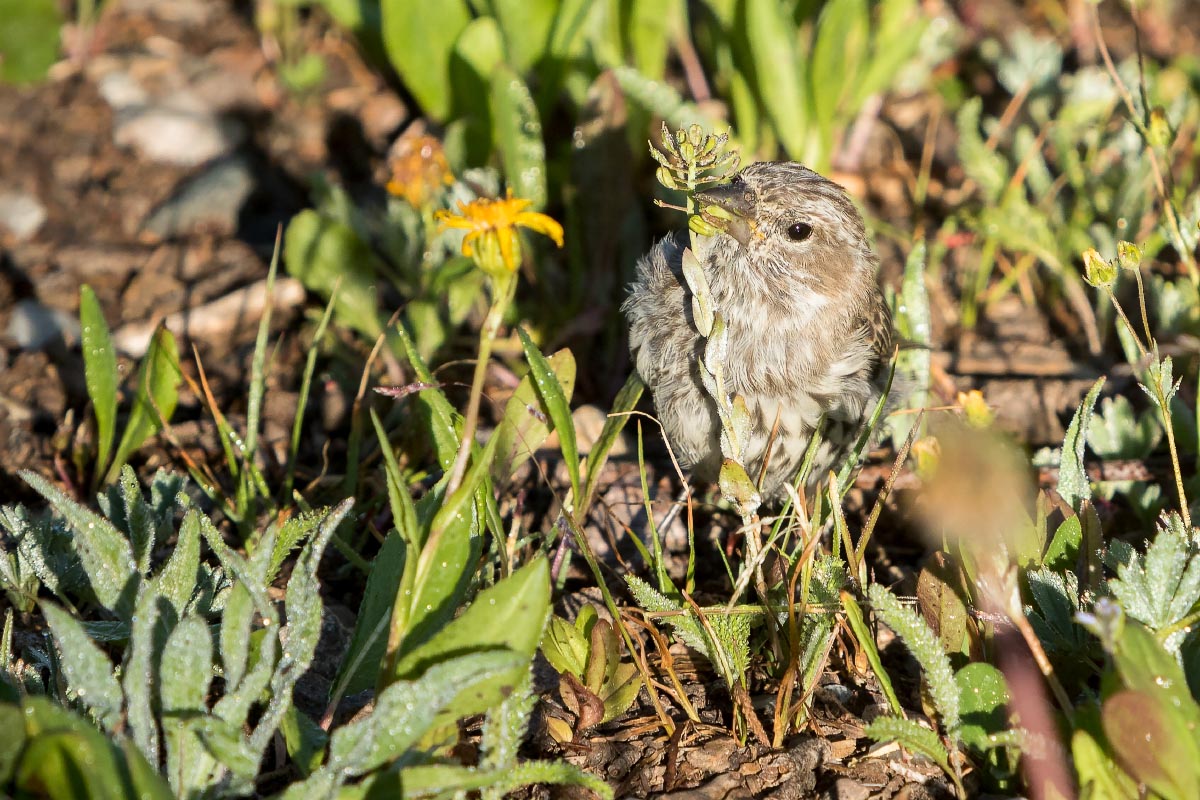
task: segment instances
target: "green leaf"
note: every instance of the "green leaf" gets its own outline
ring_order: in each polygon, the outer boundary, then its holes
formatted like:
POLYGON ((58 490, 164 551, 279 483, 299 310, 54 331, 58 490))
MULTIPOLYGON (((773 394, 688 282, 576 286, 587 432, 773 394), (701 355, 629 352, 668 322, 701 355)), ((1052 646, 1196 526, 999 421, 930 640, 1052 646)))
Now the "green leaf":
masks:
POLYGON ((804 92, 805 62, 797 56, 795 44, 795 29, 783 5, 775 0, 744 0, 744 23, 758 91, 777 135, 792 159, 813 162, 814 158, 829 157, 828 153, 813 153, 809 152, 808 135, 813 129, 810 117, 811 100, 804 92))
POLYGON ((834 132, 834 121, 840 111, 844 116, 857 110, 845 107, 856 87, 859 69, 867 54, 869 18, 866 0, 832 0, 823 6, 817 24, 810 65, 810 85, 815 120, 821 131, 823 140, 831 143, 834 132))
POLYGON ((61 663, 70 691, 91 711, 106 730, 115 731, 120 724, 123 699, 121 687, 114 675, 113 665, 106 654, 89 638, 80 623, 68 612, 56 604, 47 601, 42 603, 42 609, 62 655, 61 663))
POLYGON ((1197 745, 1195 729, 1190 727, 1176 709, 1169 706, 1161 695, 1124 689, 1105 700, 1102 711, 1104 731, 1121 765, 1136 779, 1165 800, 1189 800, 1200 796, 1200 749, 1197 745))
POLYGON ((25 482, 46 499, 51 505, 70 525, 74 534, 73 545, 98 601, 103 606, 125 620, 129 618, 139 578, 136 564, 129 543, 109 521, 75 502, 39 475, 30 471, 22 471, 21 476, 25 482))
POLYGON ((1096 800, 1135 800, 1139 797, 1137 785, 1130 776, 1118 767, 1108 746, 1102 731, 1099 710, 1094 706, 1090 705, 1077 709, 1073 722, 1074 730, 1071 739, 1071 753, 1082 796, 1096 800))
POLYGON ((1006 706, 1009 696, 1003 674, 993 665, 983 662, 970 663, 955 674, 960 694, 960 708, 962 719, 960 738, 965 745, 982 753, 992 746, 990 737, 1008 729, 1006 706))
MULTIPOLYGON (((115 438, 119 378, 116 355, 109 329, 98 301, 90 286, 85 284, 80 290, 80 310, 81 342, 87 391, 92 404, 96 425, 96 443, 97 449, 94 473, 98 476, 104 474, 115 438)), ((5 61, 0 54, 0 65, 5 61)))
POLYGON ((1077 410, 1068 428, 1063 444, 1058 487, 1058 491, 1065 501, 1078 513, 1084 500, 1090 500, 1092 496, 1091 485, 1084 466, 1084 451, 1092 413, 1100 391, 1105 383, 1105 378, 1101 376, 1091 388, 1077 410))
POLYGON ((212 638, 208 627, 200 616, 190 615, 181 620, 169 636, 163 652, 160 670, 162 713, 179 715, 188 712, 203 712, 206 708, 206 700, 212 677, 212 638))
POLYGON ((27 744, 18 767, 13 787, 17 797, 44 797, 56 800, 124 800, 135 797, 151 800, 169 800, 172 796, 168 787, 136 750, 129 746, 121 749, 93 726, 44 697, 27 697, 22 706, 27 744))
POLYGON ((1083 533, 1080 518, 1076 515, 1065 519, 1058 527, 1042 559, 1042 563, 1045 568, 1054 572, 1062 572, 1074 570, 1082 542, 1083 533))
POLYGON ((427 116, 435 121, 444 122, 450 117, 452 106, 449 68, 450 56, 455 42, 472 18, 466 0, 447 0, 433 4, 422 0, 381 0, 383 39, 389 60, 427 116))
POLYGON ((507 185, 516 197, 531 201, 534 210, 543 210, 547 201, 546 151, 542 136, 542 127, 536 105, 527 86, 511 68, 502 65, 492 74, 489 98, 493 127, 493 138, 499 151, 507 185))
POLYGON ((975 97, 967 101, 960 110, 956 119, 958 134, 957 154, 967 175, 979 185, 986 199, 994 202, 999 198, 1008 182, 1009 168, 1004 159, 993 150, 988 148, 980 133, 980 118, 982 110, 982 98, 975 97))
POLYGON ((254 608, 252 596, 244 583, 235 581, 226 600, 222 615, 219 639, 223 673, 228 692, 236 690, 245 676, 250 654, 250 641, 253 630, 253 616, 254 608))
POLYGON ((590 649, 590 636, 586 635, 572 623, 556 615, 551 617, 542 639, 541 648, 543 654, 554 669, 561 674, 570 674, 581 679, 587 666, 590 649))
POLYGON ((586 462, 586 482, 582 501, 575 504, 577 516, 586 513, 592 502, 604 464, 612 447, 616 442, 631 415, 627 413, 636 407, 645 389, 645 385, 634 370, 614 399, 611 409, 600 434, 588 455, 586 462))
POLYGON ((332 735, 330 747, 330 765, 350 775, 360 775, 384 765, 400 756, 428 732, 443 711, 449 710, 459 716, 454 701, 460 694, 473 692, 480 684, 527 670, 528 658, 524 654, 502 649, 449 658, 432 666, 418 679, 393 682, 378 696, 373 712, 364 719, 341 726, 332 735))
MULTIPOLYGON (((550 415, 547 405, 533 385, 533 372, 523 377, 506 405, 503 420, 492 436, 500 438, 497 447, 497 456, 492 465, 491 476, 498 483, 506 483, 514 473, 547 439, 551 429, 549 425, 550 415)), ((550 356, 547 361, 562 389, 564 396, 569 403, 575 383, 576 367, 573 356, 569 350, 563 349, 550 356)))
POLYGON ((580 497, 580 486, 579 457, 573 419, 571 415, 567 393, 558 379, 551 365, 524 330, 519 326, 517 329, 536 387, 559 438, 560 447, 571 482, 572 492, 572 502, 577 502, 580 497))
POLYGON ((872 721, 863 731, 867 736, 879 742, 895 742, 914 752, 925 756, 936 763, 947 773, 951 772, 948 754, 936 732, 922 726, 915 721, 897 717, 881 716, 872 721))
POLYGON ((288 224, 284 238, 284 261, 288 273, 300 280, 306 288, 326 298, 332 298, 335 286, 334 310, 339 322, 358 331, 373 340, 384 330, 379 318, 376 284, 377 276, 381 270, 377 258, 351 227, 309 209, 298 213, 288 224))
POLYGON ((949 660, 932 630, 913 610, 901 604, 894 594, 878 583, 872 583, 868 588, 867 594, 873 609, 882 621, 898 635, 921 666, 935 707, 945 731, 951 739, 958 739, 960 723, 959 691, 949 660))
POLYGON ((122 672, 122 684, 126 700, 126 715, 133 743, 151 763, 158 764, 160 759, 160 746, 158 726, 154 710, 157 699, 157 664, 167 634, 166 625, 159 625, 161 596, 147 587, 138 598, 129 638, 130 645, 122 672))
POLYGON ((865 654, 878 683, 894 714, 900 715, 904 713, 889 676, 883 665, 873 633, 867 625, 860 606, 851 594, 845 591, 842 595, 842 606, 846 619, 861 651, 865 654))
POLYGON ((0 0, 0 18, 5 21, 0 27, 0 81, 19 84, 41 81, 58 58, 62 18, 56 0, 0 0))
POLYGON ((524 73, 536 65, 546 54, 549 38, 561 0, 490 0, 492 16, 497 20, 503 33, 508 63, 519 73, 524 73))
POLYGON ((197 579, 200 563, 200 512, 192 507, 186 513, 179 529, 179 534, 170 557, 157 576, 155 584, 156 590, 171 604, 177 618, 182 618, 197 587, 197 579))
POLYGON ((26 742, 24 721, 21 710, 17 705, 6 703, 0 703, 0 730, 4 730, 6 734, 0 741, 0 786, 7 786, 11 780, 26 742))
POLYGON ((433 765, 408 767, 399 772, 399 784, 390 795, 385 792, 380 796, 399 796, 410 798, 441 796, 486 789, 501 796, 527 785, 540 784, 584 786, 603 800, 612 800, 614 793, 612 788, 603 780, 569 763, 545 761, 527 761, 513 767, 494 770, 484 770, 456 765, 433 765))
POLYGON ((396 329, 417 381, 428 386, 415 394, 414 400, 419 411, 418 422, 420 429, 429 431, 433 441, 437 458, 442 469, 449 470, 455 459, 459 445, 461 422, 459 416, 440 389, 431 372, 417 351, 412 339, 401 324, 396 329))
POLYGON ((319 767, 324 754, 324 749, 328 741, 328 734, 307 715, 292 706, 285 715, 280 726, 289 756, 306 777, 319 767))
POLYGON ((169 330, 160 326, 154 335, 138 372, 137 390, 130 415, 105 482, 111 482, 128 459, 148 438, 156 433, 171 419, 178 401, 178 388, 182 380, 175 337, 169 330))
MULTIPOLYGON (((549 567, 544 557, 538 557, 508 577, 481 592, 467 609, 425 644, 403 657, 397 665, 395 678, 409 678, 422 674, 435 665, 454 655, 498 649, 512 650, 532 660, 549 613, 550 594, 549 567)), ((514 685, 520 676, 511 674, 493 679, 461 693, 451 707, 456 717, 482 712, 500 700, 503 687, 514 685)))
POLYGON ((388 534, 374 560, 358 612, 352 637, 334 684, 345 694, 354 694, 374 686, 386 650, 389 623, 406 561, 406 548, 404 539, 396 532, 388 534))
POLYGON ((682 27, 685 17, 684 4, 678 0, 631 0, 627 5, 628 10, 624 17, 624 36, 628 40, 634 65, 640 73, 653 80, 663 80, 666 74, 667 61, 674 32, 682 27))
POLYGON ((144 499, 136 473, 130 465, 124 464, 121 468, 119 484, 119 492, 124 512, 126 532, 131 543, 134 556, 141 574, 146 575, 150 572, 150 560, 155 538, 156 528, 150 507, 144 499))

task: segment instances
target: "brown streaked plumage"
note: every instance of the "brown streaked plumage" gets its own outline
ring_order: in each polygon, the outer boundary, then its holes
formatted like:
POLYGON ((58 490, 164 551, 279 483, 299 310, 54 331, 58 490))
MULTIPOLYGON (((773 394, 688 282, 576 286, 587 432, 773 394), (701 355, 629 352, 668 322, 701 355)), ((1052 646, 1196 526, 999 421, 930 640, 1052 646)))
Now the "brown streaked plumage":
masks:
MULTIPOLYGON (((816 481, 841 463, 880 396, 892 345, 891 316, 876 282, 878 259, 870 247, 861 216, 842 188, 797 163, 764 162, 745 167, 730 183, 697 196, 701 206, 718 205, 734 216, 723 232, 698 242, 695 252, 704 269, 716 307, 728 324, 727 387, 745 398, 755 424, 744 454, 750 474, 757 476, 767 455, 772 427, 779 424, 761 489, 767 501, 783 499, 783 484, 795 477, 821 414, 827 417, 825 435, 810 477, 816 481)), ((669 234, 641 259, 630 295, 623 307, 630 325, 630 345, 637 370, 653 395, 656 411, 677 454, 698 480, 715 481, 720 468, 719 425, 715 405, 703 388, 696 364, 704 345, 692 321, 690 293, 681 273, 684 244, 669 234)))

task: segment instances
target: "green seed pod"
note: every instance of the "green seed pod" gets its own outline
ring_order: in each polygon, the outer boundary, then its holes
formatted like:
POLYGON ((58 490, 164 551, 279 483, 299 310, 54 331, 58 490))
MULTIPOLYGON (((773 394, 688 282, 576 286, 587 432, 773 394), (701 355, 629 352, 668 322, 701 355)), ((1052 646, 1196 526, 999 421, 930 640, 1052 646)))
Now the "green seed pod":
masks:
POLYGON ((1121 268, 1135 271, 1139 269, 1142 262, 1143 256, 1142 251, 1135 244, 1123 240, 1118 243, 1118 262, 1121 268))
POLYGON ((1094 248, 1090 248, 1082 254, 1084 265, 1084 276, 1087 283, 1096 288, 1110 288, 1117 275, 1117 266, 1103 259, 1094 248))

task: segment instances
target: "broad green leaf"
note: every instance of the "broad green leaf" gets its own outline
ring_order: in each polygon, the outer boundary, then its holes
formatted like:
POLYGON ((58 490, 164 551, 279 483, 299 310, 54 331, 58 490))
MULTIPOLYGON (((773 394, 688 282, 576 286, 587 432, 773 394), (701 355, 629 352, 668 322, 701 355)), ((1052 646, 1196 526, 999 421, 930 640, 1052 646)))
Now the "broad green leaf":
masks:
POLYGON ((1077 709, 1073 723, 1075 728, 1071 738, 1071 753, 1082 796, 1095 800, 1135 800, 1139 797, 1136 783, 1131 777, 1117 766, 1103 734, 1099 712, 1095 706, 1090 705, 1077 709))
POLYGON ((990 737, 1008 729, 1006 706, 1008 699, 1007 686, 1002 673, 995 667, 985 662, 970 663, 955 674, 960 694, 960 710, 962 717, 962 725, 960 729, 960 739, 966 745, 980 752, 988 750, 991 745, 990 737))
POLYGON ((693 123, 713 124, 713 119, 698 106, 685 100, 674 87, 667 82, 654 80, 642 74, 633 67, 623 66, 614 66, 612 72, 625 96, 641 108, 663 119, 673 128, 684 127, 693 123))
POLYGON ((1105 734, 1116 754, 1118 762, 1136 779, 1165 800, 1189 800, 1200 796, 1200 750, 1197 746, 1197 731, 1189 726, 1177 709, 1171 707, 1162 695, 1124 689, 1105 700, 1102 711, 1102 718, 1105 734))
POLYGON ((377 414, 372 407, 370 415, 384 459, 385 478, 394 527, 404 542, 419 550, 423 546, 426 532, 419 528, 416 508, 402 475, 389 439, 377 414))
MULTIPOLYGON (((551 430, 549 409, 534 386, 532 372, 523 377, 506 405, 503 420, 492 435, 499 438, 496 458, 493 463, 491 473, 493 480, 500 484, 506 483, 514 473, 547 439, 551 430)), ((572 395, 575 381, 576 367, 573 356, 569 350, 563 349, 550 356, 547 360, 559 383, 568 402, 572 395)))
POLYGON ((518 326, 517 331, 520 337, 535 385, 554 428, 557 432, 561 449, 572 487, 572 502, 577 503, 580 497, 580 464, 573 419, 571 415, 568 396, 555 374, 553 367, 523 329, 518 326))
POLYGON ((590 636, 583 633, 572 623, 556 615, 551 617, 541 641, 541 650, 551 666, 561 674, 571 674, 578 678, 582 677, 587 666, 590 649, 590 636))
POLYGON ((503 64, 492 74, 489 98, 493 127, 493 138, 499 153, 507 185, 516 197, 531 201, 534 210, 542 210, 547 202, 546 150, 542 137, 542 127, 536 105, 528 88, 517 73, 503 64))
MULTIPOLYGON (((80 290, 80 309, 81 343, 88 396, 91 401, 96 422, 96 442, 97 450, 94 471, 97 476, 105 474, 115 437, 115 429, 118 399, 119 376, 115 349, 112 342, 109 329, 96 296, 86 283, 80 290)), ((0 55, 0 65, 5 61, 0 55)))
POLYGON ((784 6, 775 0, 744 0, 744 25, 758 90, 777 135, 792 159, 813 162, 813 156, 828 157, 829 153, 821 154, 809 153, 809 134, 815 130, 810 117, 811 101, 804 91, 805 63, 796 53, 795 28, 784 6))
POLYGON ((58 4, 53 0, 0 0, 0 19, 5 21, 0 27, 0 81, 19 84, 32 83, 44 79, 49 69, 58 58, 62 20, 58 4))
POLYGON ((121 720, 123 697, 121 686, 114 675, 113 664, 105 653, 88 637, 80 623, 68 612, 57 605, 47 601, 41 605, 62 656, 61 662, 70 692, 85 706, 95 714, 97 719, 106 730, 115 731, 121 720))
POLYGON ((503 34, 508 63, 519 73, 523 74, 538 64, 546 54, 550 36, 560 4, 560 0, 490 0, 491 11, 503 34))
POLYGON ((381 692, 371 714, 364 719, 341 726, 332 735, 330 749, 330 765, 351 775, 360 775, 391 762, 415 744, 434 724, 441 712, 455 709, 453 702, 461 693, 470 692, 481 683, 527 669, 528 659, 524 654, 502 649, 450 658, 430 667, 419 679, 395 681, 381 692))
POLYGON ((132 454, 151 436, 158 432, 171 419, 178 401, 178 387, 182 381, 175 336, 161 325, 154 335, 138 371, 137 388, 131 412, 105 482, 110 482, 132 454))
POLYGON ((623 21, 625 37, 629 42, 633 64, 640 73, 653 80, 664 80, 672 35, 683 26, 685 15, 684 3, 679 0, 632 0, 627 3, 623 21))
POLYGON ((1063 443, 1058 487, 1058 492, 1068 504, 1078 512, 1083 501, 1090 500, 1092 496, 1091 485, 1084 466, 1084 451, 1092 413, 1100 391, 1105 383, 1105 378, 1101 377, 1091 388, 1077 410, 1069 426, 1063 443))
POLYGON ((432 3, 422 0, 381 0, 384 45, 389 59, 406 86, 421 106, 426 116, 442 123, 450 117, 452 106, 449 69, 450 55, 456 40, 472 18, 466 0, 448 0, 432 3))
MULTIPOLYGON (((419 675, 453 655, 499 649, 512 650, 532 660, 549 613, 550 589, 548 564, 544 557, 539 557, 508 577, 481 592, 467 609, 426 643, 400 660, 395 673, 396 678, 409 678, 419 675)), ((463 692, 450 707, 456 717, 483 712, 502 697, 502 687, 514 685, 520 676, 513 674, 498 677, 463 692)))
POLYGON ((75 502, 39 475, 30 471, 22 471, 21 478, 50 503, 54 510, 70 524, 73 532, 73 545, 98 601, 103 606, 125 620, 129 618, 138 581, 137 565, 128 541, 108 520, 75 502))
POLYGON ((0 786, 8 785, 18 764, 20 755, 26 743, 24 720, 19 706, 11 703, 0 702, 0 729, 6 732, 5 736, 0 739, 0 786))
POLYGON ((288 273, 300 280, 306 288, 326 298, 331 297, 336 285, 335 314, 339 321, 374 340, 383 330, 379 317, 376 284, 380 270, 377 258, 350 226, 308 209, 297 214, 288 224, 284 238, 284 260, 288 273))
POLYGON ((821 130, 823 139, 831 143, 834 132, 834 121, 840 110, 845 117, 857 110, 844 108, 856 88, 859 69, 867 54, 869 18, 866 0, 832 0, 823 6, 817 24, 810 65, 810 87, 815 120, 821 130))
POLYGON ((285 715, 280 726, 289 756, 304 775, 309 775, 319 767, 324 755, 324 749, 328 741, 328 734, 305 713, 292 706, 285 715))
POLYGON ((162 655, 160 671, 160 691, 163 713, 179 715, 189 712, 203 712, 206 707, 206 700, 212 677, 212 638, 207 624, 199 616, 191 615, 182 619, 169 636, 162 655))
POLYGON ((1058 527, 1042 559, 1043 567, 1054 572, 1062 572, 1074 570, 1082 542, 1082 525, 1078 515, 1065 519, 1058 527))
MULTIPOLYGON (((474 19, 465 27, 455 42, 450 63, 450 74, 455 107, 472 109, 469 114, 459 116, 448 128, 444 139, 448 157, 454 166, 487 164, 493 156, 494 131, 490 103, 484 100, 489 97, 492 76, 505 62, 505 40, 497 19, 491 16, 482 16, 474 19)), ((474 279, 482 276, 473 264, 469 264, 467 275, 452 282, 441 291, 439 302, 410 301, 406 314, 408 326, 417 335, 421 353, 430 355, 440 348, 449 334, 444 328, 442 308, 449 304, 451 327, 461 322, 462 306, 456 299, 469 297, 472 302, 478 297, 479 289, 474 279)))

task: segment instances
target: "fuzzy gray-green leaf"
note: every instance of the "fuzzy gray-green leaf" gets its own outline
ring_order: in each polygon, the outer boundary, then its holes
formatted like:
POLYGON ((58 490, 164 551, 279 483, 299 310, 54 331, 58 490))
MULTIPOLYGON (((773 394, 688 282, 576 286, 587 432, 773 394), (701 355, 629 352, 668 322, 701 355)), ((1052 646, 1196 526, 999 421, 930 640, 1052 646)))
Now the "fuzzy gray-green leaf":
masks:
POLYGON ((107 655, 89 638, 80 624, 70 613, 53 603, 44 602, 42 608, 62 655, 61 663, 70 690, 96 717, 106 730, 113 731, 120 722, 123 697, 121 687, 114 675, 113 666, 107 655))
POLYGON ((950 662, 937 637, 921 617, 911 608, 902 605, 894 595, 880 584, 873 583, 868 587, 867 594, 873 609, 880 619, 899 636, 921 666, 935 707, 945 731, 950 738, 957 739, 960 725, 959 692, 950 662))
POLYGON ((177 617, 183 616, 196 588, 200 556, 200 512, 193 507, 186 513, 180 526, 178 537, 170 558, 160 571, 155 581, 157 591, 171 603, 177 617))
POLYGON ((528 87, 510 67, 502 65, 492 75, 490 94, 491 111, 494 129, 493 136, 500 154, 507 183, 515 196, 531 201, 534 210, 543 209, 547 201, 546 170, 546 154, 538 111, 528 87))
POLYGON ((1092 387, 1078 408, 1069 426, 1063 443, 1058 487, 1058 492, 1071 507, 1078 511, 1083 501, 1091 499, 1092 495, 1090 482, 1083 463, 1085 446, 1093 409, 1105 380, 1102 376, 1092 387))
POLYGON ((109 521, 72 500, 41 476, 29 471, 22 471, 22 478, 51 504, 56 512, 70 524, 74 534, 74 546, 97 599, 105 608, 128 620, 138 578, 137 565, 128 541, 109 521))

